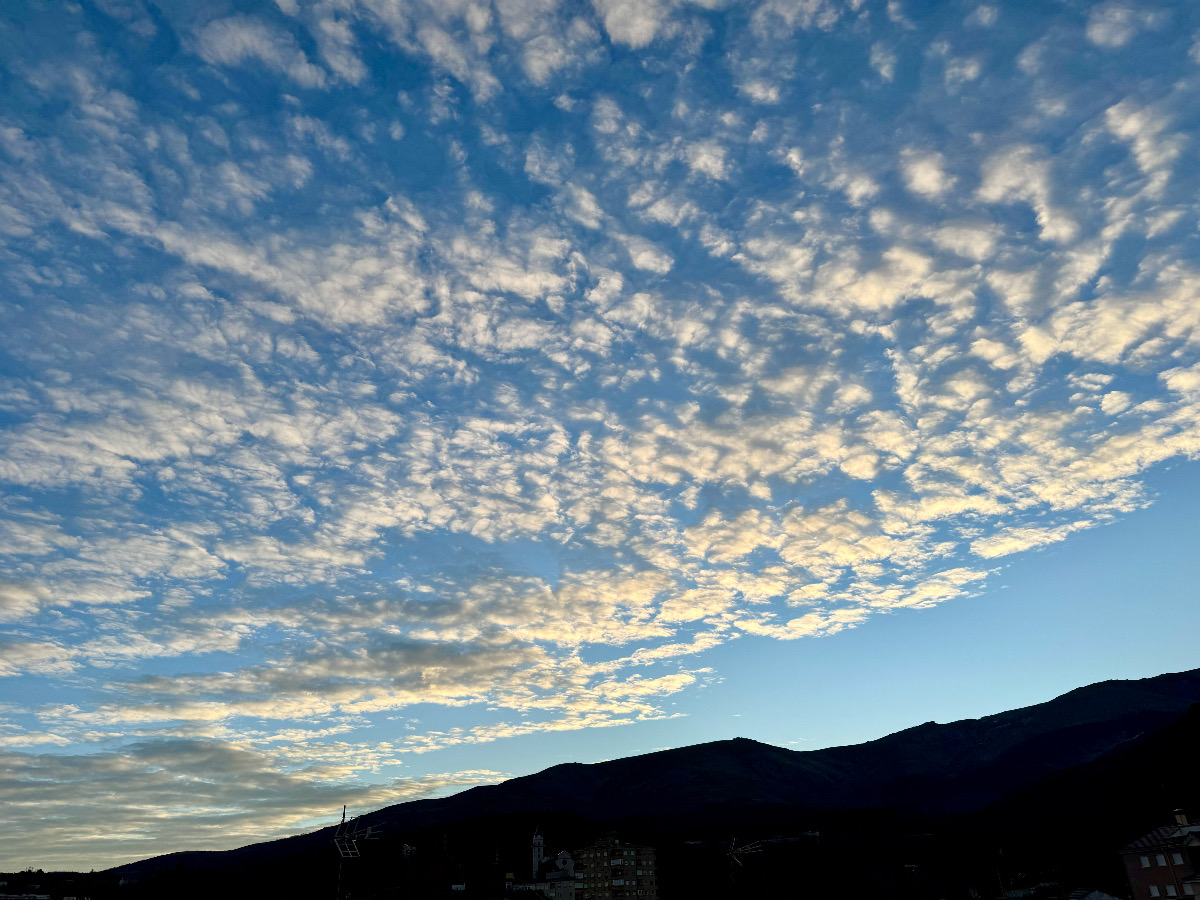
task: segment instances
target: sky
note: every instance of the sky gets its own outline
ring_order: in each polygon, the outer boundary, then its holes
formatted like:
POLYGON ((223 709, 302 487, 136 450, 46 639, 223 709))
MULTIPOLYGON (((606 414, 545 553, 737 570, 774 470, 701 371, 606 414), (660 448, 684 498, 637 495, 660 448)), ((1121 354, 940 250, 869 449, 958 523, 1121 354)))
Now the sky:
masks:
POLYGON ((800 750, 863 741, 927 720, 950 721, 1042 701, 1082 684, 1200 666, 1194 599, 1200 575, 1200 6, 1190 1, 975 0, 337 0, 254 2, 9 0, 0 15, 0 801, 18 828, 0 845, 0 868, 97 869, 174 850, 227 848, 310 829, 339 815, 493 782, 571 760, 587 762, 741 735, 800 750))

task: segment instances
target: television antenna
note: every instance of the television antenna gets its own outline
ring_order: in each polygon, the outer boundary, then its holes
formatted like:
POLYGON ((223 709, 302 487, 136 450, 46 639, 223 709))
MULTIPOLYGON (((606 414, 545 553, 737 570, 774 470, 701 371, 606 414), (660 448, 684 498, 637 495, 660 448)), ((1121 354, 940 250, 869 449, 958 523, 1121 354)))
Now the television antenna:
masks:
POLYGON ((763 845, 761 841, 755 841, 741 846, 737 846, 737 839, 735 837, 731 839, 727 855, 731 862, 731 866, 743 867, 744 864, 741 859, 742 855, 755 852, 759 852, 763 849, 763 845))
POLYGON ((337 900, 342 900, 342 868, 345 858, 361 858, 361 851, 357 844, 359 840, 374 840, 379 838, 379 825, 369 825, 364 827, 357 816, 347 821, 346 814, 347 808, 344 804, 341 822, 335 828, 333 839, 339 853, 338 877, 337 882, 337 900))
POLYGON ((735 882, 738 869, 744 868, 743 855, 763 850, 763 845, 761 841, 756 841, 739 846, 736 837, 732 837, 726 854, 729 860, 730 870, 730 882, 732 886, 735 882))
POLYGON ((360 817, 355 817, 347 821, 346 816, 346 806, 344 806, 341 823, 336 827, 333 839, 342 859, 361 857, 361 852, 357 845, 358 840, 365 840, 378 839, 378 826, 363 827, 360 823, 360 817))

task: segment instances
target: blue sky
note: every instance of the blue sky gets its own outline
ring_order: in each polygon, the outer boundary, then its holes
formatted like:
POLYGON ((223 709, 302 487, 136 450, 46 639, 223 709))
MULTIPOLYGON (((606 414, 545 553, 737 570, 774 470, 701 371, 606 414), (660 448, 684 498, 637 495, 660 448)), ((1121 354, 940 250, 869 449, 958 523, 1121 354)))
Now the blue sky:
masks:
POLYGON ((360 810, 521 774, 569 759, 589 761, 741 734, 804 750, 1036 702, 1086 682, 1195 667, 1200 428, 1199 9, 1192 3, 626 0, 344 0, 202 3, 95 0, 4 4, 0 40, 0 798, 26 825, 0 849, 0 868, 97 868, 172 850, 230 847, 328 822, 343 803, 360 810))

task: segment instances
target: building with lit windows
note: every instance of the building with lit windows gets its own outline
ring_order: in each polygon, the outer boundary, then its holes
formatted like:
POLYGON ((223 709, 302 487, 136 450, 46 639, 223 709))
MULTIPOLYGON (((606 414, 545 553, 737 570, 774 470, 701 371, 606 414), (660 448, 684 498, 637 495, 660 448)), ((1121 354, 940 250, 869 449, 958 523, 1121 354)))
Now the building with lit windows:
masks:
POLYGON ((1175 823, 1156 829, 1128 845, 1121 853, 1134 900, 1155 900, 1155 898, 1200 897, 1200 877, 1197 873, 1200 860, 1200 824, 1190 824, 1182 810, 1175 810, 1175 823))
POLYGON ((623 843, 613 837, 579 850, 574 854, 576 900, 657 900, 657 884, 656 857, 654 848, 623 843))

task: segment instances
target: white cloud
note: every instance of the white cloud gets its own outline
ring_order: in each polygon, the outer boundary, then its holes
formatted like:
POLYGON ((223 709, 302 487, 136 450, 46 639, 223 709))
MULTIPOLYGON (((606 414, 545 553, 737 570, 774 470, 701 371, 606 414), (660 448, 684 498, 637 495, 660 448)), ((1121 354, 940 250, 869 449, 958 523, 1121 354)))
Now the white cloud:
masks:
POLYGON ((608 36, 615 43, 625 44, 634 49, 645 47, 653 41, 669 16, 671 4, 662 0, 592 0, 597 12, 601 17, 608 36))
POLYGON ((569 145, 552 149, 546 146, 542 141, 535 139, 529 146, 525 155, 524 171, 532 180, 551 185, 559 185, 568 177, 573 166, 573 148, 569 145))
POLYGON ((314 24, 312 30, 317 40, 321 56, 327 66, 343 79, 352 84, 360 84, 367 75, 366 67, 357 53, 356 40, 349 21, 334 14, 319 18, 314 24))
POLYGON ((1130 99, 1126 99, 1105 111, 1105 124, 1114 135, 1131 143, 1137 165, 1149 179, 1148 192, 1156 197, 1161 195, 1171 175, 1171 166, 1181 153, 1184 142, 1180 135, 1163 134, 1169 123, 1166 117, 1155 110, 1141 107, 1130 99))
POLYGON ((718 142, 710 140, 695 143, 687 147, 685 157, 689 166, 693 171, 721 181, 727 177, 729 165, 725 148, 718 142))
POLYGON ((1077 527, 1071 526, 1049 527, 1026 526, 1006 529, 972 543, 972 551, 978 556, 985 559, 992 559, 1024 551, 1049 544, 1063 541, 1077 527))
POLYGON ((937 198, 952 188, 957 180, 944 171, 945 162, 942 154, 935 152, 923 152, 914 148, 906 148, 901 155, 901 168, 907 185, 911 191, 927 198, 937 198))
POLYGON ((1127 409, 1132 404, 1132 399, 1128 393, 1121 391, 1109 391, 1101 397, 1100 405, 1103 412, 1108 415, 1116 415, 1127 409))
POLYGON ((80 667, 73 660, 74 652, 66 647, 44 642, 17 642, 0 637, 0 677, 12 676, 27 672, 50 675, 68 673, 80 667))
POLYGON ((206 61, 216 65, 238 66, 252 60, 286 75, 302 87, 322 88, 326 85, 325 71, 312 64, 291 35, 260 20, 244 16, 234 16, 209 22, 196 34, 198 54, 206 61))
POLYGON ((748 79, 738 84, 738 89, 755 103, 764 104, 775 104, 780 101, 781 93, 780 86, 764 79, 748 79))
POLYGON ((983 260, 991 257, 1001 236, 1000 230, 995 226, 979 222, 963 221, 950 221, 936 229, 931 236, 934 243, 941 248, 973 260, 983 260))
POLYGON ((674 259, 660 247, 648 240, 637 235, 619 235, 618 238, 624 245, 634 266, 638 269, 662 275, 670 272, 674 265, 674 259))
POLYGON ((168 739, 137 743, 118 753, 75 755, 5 751, 0 754, 0 772, 11 789, 8 800, 11 809, 38 810, 57 823, 13 843, 11 851, 41 868, 66 869, 131 861, 186 845, 191 849, 227 849, 230 841, 247 843, 309 830, 313 821, 324 822, 345 802, 359 810, 429 796, 446 790, 502 780, 499 772, 483 770, 431 774, 383 782, 352 784, 341 761, 354 758, 353 747, 336 747, 333 764, 302 767, 272 753, 244 744, 215 740, 168 739), (195 811, 205 812, 210 824, 198 826, 195 811), (128 801, 115 808, 110 798, 117 792, 128 801), (81 857, 80 841, 88 846, 81 857))
POLYGON ((797 29, 811 29, 828 30, 834 27, 844 13, 857 8, 857 3, 853 0, 847 5, 827 0, 766 0, 758 5, 753 17, 753 28, 757 34, 776 33, 781 28, 789 31, 797 29))
POLYGON ((979 78, 982 72, 982 62, 977 58, 952 59, 946 63, 945 77, 948 85, 955 86, 973 81, 979 78))
POLYGON ((585 188, 571 184, 566 191, 567 201, 564 205, 564 211, 567 216, 590 228, 596 229, 600 227, 604 217, 604 213, 595 196, 585 188))
POLYGON ((870 64, 884 80, 890 82, 894 79, 896 65, 899 59, 894 51, 883 43, 875 43, 870 50, 870 64))
POLYGON ((988 4, 981 4, 974 9, 964 21, 964 25, 979 27, 991 27, 996 23, 999 17, 999 12, 996 6, 988 4))
MULTIPOLYGON (((417 795, 374 777, 445 747, 656 720, 708 677, 701 656, 723 643, 832 635, 882 613, 952 601, 982 588, 990 561, 1059 541, 1145 503, 1140 483, 1153 465, 1200 453, 1200 347, 1187 124, 1196 84, 1134 68, 1124 54, 1089 50, 1080 25, 1056 17, 1047 32, 986 6, 888 18, 855 3, 655 4, 413 3, 283 5, 307 37, 264 19, 226 18, 199 31, 194 47, 221 75, 191 59, 157 89, 179 91, 187 116, 79 42, 64 65, 21 64, 52 117, 15 112, 0 126, 0 214, 9 239, 0 273, 23 328, 0 333, 11 366, 0 384, 0 542, 0 616, 12 625, 2 658, 20 702, 0 713, 0 746, 68 749, 101 740, 125 749, 164 791, 197 778, 205 803, 241 808, 223 774, 211 783, 197 757, 230 767, 278 799, 359 787, 363 803, 417 795), (436 727, 407 720, 403 740, 372 744, 360 729, 420 705, 441 706, 436 727), (1009 46, 1022 62, 1019 79, 991 78, 989 52, 1009 46), (378 77, 401 58, 427 88, 404 90, 378 77), (246 76, 280 107, 268 115, 241 91, 246 76), (141 745, 169 733, 190 740, 161 755, 141 745), (51 707, 30 698, 49 684, 65 698, 51 707), (332 88, 318 102, 296 86, 332 88), (797 29, 837 30, 826 42, 797 29)), ((1093 10, 1102 43, 1154 23, 1093 10)), ((107 771, 117 757, 78 752, 78 772, 107 771)), ((16 765, 54 768, 54 758, 15 755, 16 765)), ((302 820, 264 801, 282 823, 302 820)))
POLYGON ((32 615, 44 603, 49 599, 50 593, 45 587, 37 584, 25 584, 0 582, 0 621, 15 621, 32 615))
POLYGON ((1079 230, 1078 224, 1058 205, 1052 201, 1055 190, 1050 163, 1039 155, 1032 146, 1018 145, 997 151, 984 162, 978 195, 981 200, 991 203, 1021 201, 1028 203, 1035 211, 1041 235, 1047 241, 1066 243, 1074 240, 1079 230))
POLYGON ((1089 41, 1096 45, 1107 48, 1119 48, 1125 46, 1143 29, 1161 27, 1166 18, 1164 11, 1145 7, 1140 4, 1123 0, 1110 0, 1093 7, 1089 14, 1086 29, 1086 35, 1089 41))

